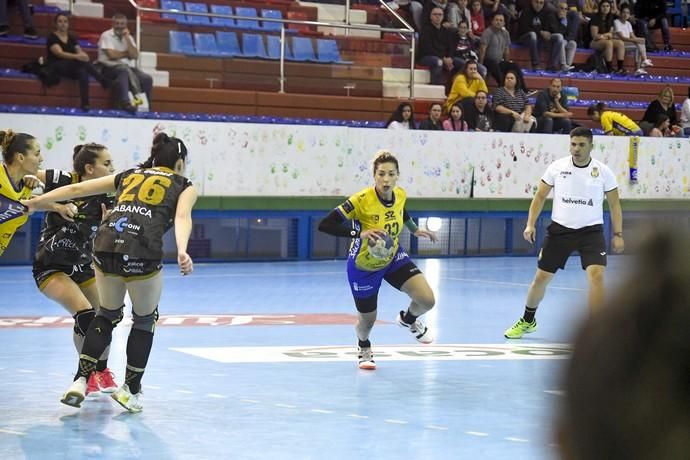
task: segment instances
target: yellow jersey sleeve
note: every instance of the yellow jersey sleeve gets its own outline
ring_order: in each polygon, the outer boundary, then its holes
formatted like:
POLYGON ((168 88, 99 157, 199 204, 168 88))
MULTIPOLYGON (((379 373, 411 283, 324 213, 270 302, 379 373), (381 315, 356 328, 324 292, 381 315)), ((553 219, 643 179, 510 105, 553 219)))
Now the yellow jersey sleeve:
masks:
POLYGON ((28 215, 23 207, 19 202, 20 200, 30 198, 32 191, 21 183, 17 186, 13 184, 7 172, 5 165, 3 163, 0 168, 0 256, 4 253, 16 231, 28 220, 28 215))

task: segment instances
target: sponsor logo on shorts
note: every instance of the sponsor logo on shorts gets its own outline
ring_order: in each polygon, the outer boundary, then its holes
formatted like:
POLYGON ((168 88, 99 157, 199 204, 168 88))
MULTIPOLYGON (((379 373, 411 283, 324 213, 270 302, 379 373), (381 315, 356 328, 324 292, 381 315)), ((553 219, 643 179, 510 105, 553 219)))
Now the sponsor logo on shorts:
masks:
POLYGON ((355 282, 352 284, 354 292, 355 291, 358 292, 368 291, 373 289, 373 286, 367 285, 360 285, 359 283, 355 282))

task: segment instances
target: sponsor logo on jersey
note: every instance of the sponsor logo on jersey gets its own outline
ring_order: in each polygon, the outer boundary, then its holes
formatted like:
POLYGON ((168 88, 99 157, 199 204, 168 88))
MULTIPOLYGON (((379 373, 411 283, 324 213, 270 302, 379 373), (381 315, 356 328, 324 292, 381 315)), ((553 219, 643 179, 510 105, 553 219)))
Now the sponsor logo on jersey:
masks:
POLYGON ((599 177, 599 171, 597 167, 593 167, 591 171, 591 176, 595 178, 598 177, 599 177))
POLYGON ((25 208, 19 203, 13 200, 3 197, 0 200, 0 223, 4 223, 11 220, 15 218, 21 217, 25 212, 25 208))
POLYGON ((143 206, 131 205, 119 204, 113 208, 113 212, 119 212, 137 214, 151 218, 152 214, 151 210, 143 206))
POLYGON ((142 228, 138 225, 134 224, 128 222, 128 217, 120 217, 116 222, 109 223, 109 227, 114 228, 116 232, 121 233, 127 230, 138 231, 142 228))
POLYGON ((579 198, 568 198, 562 197, 562 202, 565 204, 571 204, 587 206, 594 206, 593 200, 591 199, 587 200, 579 198))
POLYGON ((572 173, 571 171, 563 170, 565 171, 560 171, 560 176, 564 178, 573 174, 572 173))
POLYGON ((354 212, 354 206, 350 200, 349 199, 343 203, 342 206, 346 213, 350 214, 353 210, 354 212))

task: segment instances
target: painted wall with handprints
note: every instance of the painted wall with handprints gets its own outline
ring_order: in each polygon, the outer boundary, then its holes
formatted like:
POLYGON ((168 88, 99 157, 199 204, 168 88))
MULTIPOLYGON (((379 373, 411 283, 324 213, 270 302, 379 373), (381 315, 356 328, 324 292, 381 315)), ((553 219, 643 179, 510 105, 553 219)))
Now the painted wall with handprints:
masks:
MULTIPOLYGON (((530 134, 415 131, 398 131, 378 129, 290 125, 229 123, 21 114, 0 114, 0 128, 32 133, 41 142, 45 168, 70 169, 73 145, 89 142, 103 143, 112 151, 116 169, 121 170, 132 167, 148 158, 152 137, 162 130, 185 141, 190 153, 186 174, 204 196, 346 196, 372 184, 371 160, 378 149, 387 149, 396 155, 400 163, 400 184, 412 197, 435 198, 485 198, 528 198, 533 195, 543 173, 551 162, 568 154, 569 140, 567 136, 530 134)), ((618 179, 622 197, 631 199, 690 198, 690 139, 641 138, 638 153, 638 182, 632 185, 629 180, 629 138, 597 136, 592 156, 611 166, 618 179)))

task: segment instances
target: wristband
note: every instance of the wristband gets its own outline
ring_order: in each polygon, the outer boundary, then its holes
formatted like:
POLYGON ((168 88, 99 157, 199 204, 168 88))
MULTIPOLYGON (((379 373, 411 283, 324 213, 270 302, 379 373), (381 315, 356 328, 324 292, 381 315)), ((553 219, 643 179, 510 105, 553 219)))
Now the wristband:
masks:
POLYGON ((418 227, 412 219, 408 219, 404 224, 407 229, 413 234, 418 230, 418 227))

